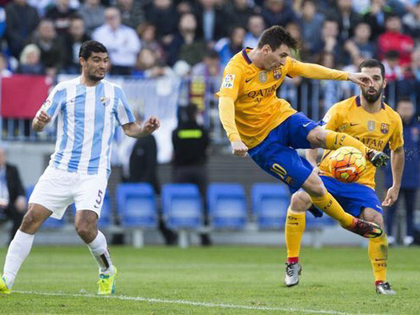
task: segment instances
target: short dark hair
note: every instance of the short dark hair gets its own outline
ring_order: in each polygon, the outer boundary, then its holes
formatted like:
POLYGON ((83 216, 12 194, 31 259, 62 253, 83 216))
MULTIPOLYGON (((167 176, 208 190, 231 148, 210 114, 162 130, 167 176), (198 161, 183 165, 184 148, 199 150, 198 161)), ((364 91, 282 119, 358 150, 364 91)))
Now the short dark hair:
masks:
POLYGON ((90 57, 93 52, 98 53, 107 53, 107 49, 106 48, 103 44, 97 41, 89 40, 90 41, 85 41, 81 46, 80 50, 79 51, 79 57, 81 57, 85 59, 86 60, 90 57))
POLYGON ((272 50, 276 50, 283 44, 294 50, 298 49, 299 45, 297 39, 293 38, 291 34, 282 27, 280 26, 273 26, 263 31, 257 47, 261 49, 265 45, 269 45, 272 50))
POLYGON ((366 59, 359 65, 358 70, 360 73, 363 68, 379 68, 381 69, 381 73, 383 80, 385 77, 385 68, 383 64, 379 60, 375 59, 366 59))

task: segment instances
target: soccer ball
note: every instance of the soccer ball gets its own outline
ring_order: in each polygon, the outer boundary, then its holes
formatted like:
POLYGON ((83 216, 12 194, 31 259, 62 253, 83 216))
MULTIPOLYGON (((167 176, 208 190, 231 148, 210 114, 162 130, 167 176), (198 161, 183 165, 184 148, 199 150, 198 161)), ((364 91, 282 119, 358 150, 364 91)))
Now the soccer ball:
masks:
POLYGON ((330 172, 334 177, 342 182, 348 183, 352 183, 358 180, 366 168, 366 160, 362 153, 358 149, 351 147, 342 147, 332 152, 329 161, 329 166, 330 172))

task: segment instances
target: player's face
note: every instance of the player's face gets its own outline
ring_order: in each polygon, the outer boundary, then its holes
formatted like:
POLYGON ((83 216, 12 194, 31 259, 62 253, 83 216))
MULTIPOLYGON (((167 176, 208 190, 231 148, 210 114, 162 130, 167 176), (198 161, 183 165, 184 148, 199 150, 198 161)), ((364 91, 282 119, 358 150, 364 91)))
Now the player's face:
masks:
POLYGON ((269 45, 267 45, 263 46, 263 51, 265 58, 264 57, 265 62, 264 66, 265 70, 272 70, 279 67, 284 66, 286 62, 286 58, 291 55, 290 54, 290 49, 287 45, 283 44, 278 48, 274 52, 269 45))
POLYGON ((100 81, 105 77, 109 62, 108 53, 97 53, 93 52, 90 57, 86 60, 80 57, 83 71, 89 80, 94 81, 100 81))
POLYGON ((382 77, 381 70, 380 68, 363 68, 362 67, 361 72, 367 74, 372 78, 373 82, 369 84, 369 86, 368 87, 364 87, 360 86, 361 92, 362 90, 362 95, 365 100, 372 104, 382 97, 383 91, 386 85, 386 80, 382 77))

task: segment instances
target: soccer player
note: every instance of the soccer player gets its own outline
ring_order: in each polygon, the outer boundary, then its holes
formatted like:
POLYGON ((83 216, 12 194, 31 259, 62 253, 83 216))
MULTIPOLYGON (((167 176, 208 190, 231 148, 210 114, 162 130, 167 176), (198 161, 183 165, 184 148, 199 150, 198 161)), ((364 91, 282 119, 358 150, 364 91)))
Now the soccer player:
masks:
POLYGON ((300 157, 295 149, 320 147, 334 149, 343 146, 352 146, 358 148, 374 165, 379 166, 386 162, 387 156, 381 152, 369 149, 361 142, 344 133, 325 130, 301 113, 297 113, 286 100, 276 98, 276 92, 286 76, 302 76, 315 79, 349 80, 366 86, 372 80, 367 74, 359 73, 352 74, 330 69, 317 65, 298 62, 290 57, 291 49, 297 49, 297 41, 281 26, 273 26, 263 32, 257 47, 253 49, 244 49, 233 57, 225 68, 223 81, 219 93, 219 112, 221 121, 231 143, 233 154, 244 157, 248 154, 264 170, 287 184, 292 193, 302 188, 311 196, 311 201, 341 224, 345 228, 364 237, 376 237, 382 234, 382 230, 377 225, 360 220, 345 212, 339 204, 325 188, 317 173, 312 171, 314 167, 305 159, 300 157))
MULTIPOLYGON (((369 59, 359 64, 359 71, 372 77, 373 81, 366 86, 360 85, 360 94, 335 104, 327 113, 324 119, 326 129, 334 131, 340 130, 359 139, 372 149, 382 151, 388 143, 391 150, 391 167, 393 178, 393 186, 388 190, 382 206, 391 206, 398 198, 404 164, 403 131, 401 118, 396 112, 383 102, 383 91, 386 85, 384 65, 376 59, 369 59)), ((327 189, 339 202, 347 213, 352 215, 377 224, 384 230, 383 209, 374 189, 376 168, 368 161, 366 169, 357 182, 353 183, 343 183, 334 178, 330 172, 327 158, 332 151, 325 150, 319 166, 322 181, 327 189)), ((313 203, 307 193, 303 191, 298 191, 292 197, 286 220, 286 236, 287 256, 285 284, 291 286, 298 284, 301 267, 299 263, 300 244, 305 227, 305 211, 311 208, 313 203)), ((375 282, 376 292, 380 294, 395 294, 386 280, 386 273, 388 250, 387 238, 384 232, 380 237, 369 239, 368 254, 372 265, 375 282)), ((307 158, 316 167, 317 148, 313 150, 307 150, 307 158)), ((313 207, 311 211, 317 211, 313 207)))
POLYGON ((104 45, 96 41, 87 41, 82 44, 79 53, 79 59, 82 69, 81 77, 60 83, 55 87, 33 120, 32 127, 37 132, 42 131, 46 125, 58 118, 57 139, 55 151, 51 157, 49 165, 37 183, 29 201, 29 208, 18 231, 8 249, 4 267, 3 275, 0 279, 0 293, 9 294, 21 265, 28 255, 32 246, 35 234, 45 220, 50 217, 61 219, 67 207, 72 203, 76 205, 75 227, 78 234, 87 245, 100 268, 98 294, 103 295, 114 294, 117 271, 111 260, 105 237, 96 227, 101 211, 110 171, 110 152, 116 122, 121 125, 126 135, 137 138, 150 134, 159 128, 159 120, 154 117, 149 118, 142 127, 137 124, 129 108, 125 94, 119 86, 104 80, 109 61, 107 50, 104 45))

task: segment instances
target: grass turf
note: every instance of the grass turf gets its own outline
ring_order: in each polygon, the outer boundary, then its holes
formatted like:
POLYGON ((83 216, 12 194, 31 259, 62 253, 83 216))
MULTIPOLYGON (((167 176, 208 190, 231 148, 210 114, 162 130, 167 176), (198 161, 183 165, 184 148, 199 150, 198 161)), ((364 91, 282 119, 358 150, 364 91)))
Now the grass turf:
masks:
MULTIPOLYGON (((397 292, 397 296, 380 296, 375 293, 371 268, 366 249, 356 248, 325 248, 318 250, 304 248, 301 257, 303 268, 300 285, 287 289, 283 284, 285 250, 272 247, 226 247, 180 249, 160 247, 149 247, 139 250, 128 247, 111 247, 111 255, 119 271, 116 298, 98 298, 93 296, 96 292, 97 271, 95 262, 86 247, 35 247, 21 269, 14 287, 15 292, 8 296, 0 296, 0 314, 55 314, 59 313, 96 314, 102 313, 125 314, 218 314, 289 313, 294 310, 301 314, 324 311, 329 314, 339 313, 390 314, 420 314, 419 282, 420 278, 420 248, 392 248, 390 252, 388 279, 397 292), (39 293, 51 293, 59 295, 46 295, 23 293, 28 291, 39 293), (151 300, 134 299, 134 296, 151 300), (194 302, 205 303, 195 305, 194 302)), ((7 249, 1 248, 0 258, 3 262, 7 249)))

